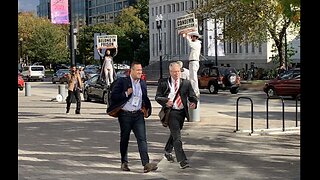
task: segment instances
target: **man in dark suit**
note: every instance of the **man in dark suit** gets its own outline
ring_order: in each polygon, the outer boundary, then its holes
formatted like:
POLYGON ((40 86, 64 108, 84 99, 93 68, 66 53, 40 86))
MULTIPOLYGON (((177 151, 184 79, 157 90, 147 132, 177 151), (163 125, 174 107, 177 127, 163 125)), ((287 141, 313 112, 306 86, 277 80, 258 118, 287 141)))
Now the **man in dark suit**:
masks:
POLYGON ((172 62, 169 66, 170 77, 168 78, 160 79, 156 94, 155 99, 163 108, 171 108, 171 111, 169 113, 169 119, 168 126, 170 130, 170 135, 165 147, 165 153, 164 155, 168 161, 173 162, 175 161, 171 153, 174 147, 176 157, 182 169, 189 167, 189 163, 187 162, 187 158, 185 154, 182 146, 181 135, 181 130, 183 126, 185 118, 189 119, 188 106, 193 109, 197 108, 197 104, 198 100, 189 80, 181 79, 181 66, 176 62, 172 62))
POLYGON ((145 80, 141 80, 142 70, 142 64, 134 61, 131 65, 130 76, 117 79, 112 89, 111 94, 110 105, 107 109, 107 113, 109 114, 119 109, 118 113, 113 117, 118 117, 118 121, 120 126, 120 142, 121 164, 121 170, 126 171, 130 171, 128 164, 128 147, 131 130, 133 131, 138 143, 138 147, 142 164, 144 167, 144 173, 157 170, 157 164, 153 163, 149 163, 149 159, 148 152, 146 134, 145 119, 151 115, 151 103, 149 98, 147 94, 147 88, 145 80))

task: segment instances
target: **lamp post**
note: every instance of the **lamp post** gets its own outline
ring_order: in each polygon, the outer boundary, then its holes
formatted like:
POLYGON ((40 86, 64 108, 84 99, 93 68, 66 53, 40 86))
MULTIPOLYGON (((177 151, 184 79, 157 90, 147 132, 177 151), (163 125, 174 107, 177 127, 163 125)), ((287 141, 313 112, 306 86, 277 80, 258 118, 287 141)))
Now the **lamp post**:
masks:
POLYGON ((214 31, 215 37, 214 41, 215 45, 215 65, 218 66, 218 51, 217 53, 218 50, 217 45, 218 47, 217 40, 217 36, 218 38, 217 33, 217 26, 216 17, 214 20, 214 31))
POLYGON ((161 80, 163 76, 162 67, 162 39, 161 32, 162 26, 161 28, 162 22, 162 18, 163 18, 161 14, 159 14, 158 16, 157 14, 155 21, 156 19, 156 26, 158 30, 159 34, 159 45, 160 61, 160 78, 161 80))
POLYGON ((70 53, 71 65, 74 64, 74 65, 76 64, 75 61, 74 39, 74 32, 72 16, 72 4, 71 0, 68 0, 68 4, 69 18, 69 22, 70 24, 69 29, 70 37, 69 41, 70 53))

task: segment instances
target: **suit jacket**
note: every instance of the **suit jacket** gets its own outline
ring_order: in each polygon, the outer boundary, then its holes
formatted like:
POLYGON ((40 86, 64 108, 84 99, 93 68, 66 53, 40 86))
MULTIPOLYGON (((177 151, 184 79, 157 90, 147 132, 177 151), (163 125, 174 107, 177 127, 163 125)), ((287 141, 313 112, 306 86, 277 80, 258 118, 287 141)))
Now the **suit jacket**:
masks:
MULTIPOLYGON (((189 115, 188 110, 189 112, 188 105, 188 101, 195 103, 197 109, 197 105, 198 99, 193 89, 189 80, 184 79, 180 78, 180 94, 181 98, 186 114, 187 119, 189 120, 189 115)), ((160 79, 158 83, 157 91, 156 94, 155 99, 162 107, 166 107, 166 103, 167 103, 169 99, 168 96, 170 92, 170 88, 168 82, 171 83, 171 77, 168 78, 160 79)))
POLYGON ((76 78, 77 79, 78 85, 79 88, 82 89, 82 82, 80 74, 77 72, 75 73, 74 77, 75 76, 75 79, 73 77, 72 76, 74 75, 72 75, 69 73, 67 77, 68 81, 68 90, 73 91, 74 89, 74 82, 76 78))
MULTIPOLYGON (((128 88, 132 87, 132 83, 130 77, 130 76, 126 77, 121 77, 117 79, 114 83, 115 83, 113 87, 110 96, 111 94, 110 104, 108 108, 107 109, 107 113, 112 111, 120 107, 123 107, 127 101, 131 98, 132 94, 130 94, 127 98, 125 92, 126 92, 128 88)), ((145 81, 140 79, 140 84, 142 92, 142 108, 144 107, 147 113, 148 114, 144 116, 146 117, 148 117, 151 115, 152 111, 151 103, 149 98, 147 94, 147 86, 145 81)))

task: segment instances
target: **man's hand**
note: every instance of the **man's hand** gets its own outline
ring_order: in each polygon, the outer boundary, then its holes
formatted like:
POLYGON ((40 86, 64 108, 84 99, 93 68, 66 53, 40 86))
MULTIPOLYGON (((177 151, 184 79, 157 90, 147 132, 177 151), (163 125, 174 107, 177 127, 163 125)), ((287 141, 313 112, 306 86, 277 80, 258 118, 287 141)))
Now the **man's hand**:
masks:
POLYGON ((131 93, 132 95, 133 89, 134 88, 128 88, 127 91, 127 92, 128 97, 131 93))
POLYGON ((168 101, 166 104, 167 107, 172 107, 173 105, 173 101, 168 101))
POLYGON ((189 106, 191 109, 195 109, 196 105, 195 103, 190 103, 189 106))

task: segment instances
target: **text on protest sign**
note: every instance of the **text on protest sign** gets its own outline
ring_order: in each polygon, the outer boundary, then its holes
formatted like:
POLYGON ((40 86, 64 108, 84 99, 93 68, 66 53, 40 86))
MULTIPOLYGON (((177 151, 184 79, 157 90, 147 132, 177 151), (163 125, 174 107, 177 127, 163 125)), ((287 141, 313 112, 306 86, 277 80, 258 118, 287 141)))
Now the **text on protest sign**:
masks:
POLYGON ((117 46, 117 35, 99 35, 101 36, 97 36, 97 48, 116 48, 117 46))
POLYGON ((181 16, 177 18, 177 26, 178 34, 186 33, 189 32, 193 31, 197 31, 198 26, 197 19, 195 19, 195 14, 193 13, 189 14, 186 14, 188 15, 181 16))

